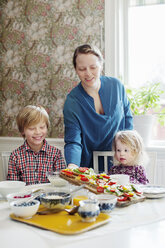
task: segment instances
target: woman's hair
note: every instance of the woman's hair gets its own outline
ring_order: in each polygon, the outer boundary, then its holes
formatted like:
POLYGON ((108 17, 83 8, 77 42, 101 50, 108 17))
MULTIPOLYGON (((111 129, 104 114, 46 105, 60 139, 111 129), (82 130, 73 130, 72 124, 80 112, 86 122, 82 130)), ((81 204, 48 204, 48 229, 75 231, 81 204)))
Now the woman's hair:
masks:
POLYGON ((24 128, 30 127, 30 126, 38 124, 40 121, 44 121, 46 124, 48 129, 50 125, 49 116, 46 110, 41 106, 40 105, 36 106, 30 105, 28 105, 21 109, 16 118, 16 120, 19 132, 21 133, 24 138, 23 132, 24 134, 24 128))
POLYGON ((76 48, 74 52, 73 59, 73 63, 75 70, 76 68, 76 61, 78 54, 92 54, 98 57, 99 60, 102 66, 103 62, 103 57, 99 49, 95 46, 90 45, 86 44, 85 44, 83 45, 82 45, 76 48))
MULTIPOLYGON (((116 151, 116 144, 117 140, 121 140, 119 141, 124 144, 129 146, 132 152, 135 154, 135 158, 134 165, 141 165, 145 166, 148 162, 148 157, 146 152, 145 151, 143 140, 139 133, 135 130, 123 130, 125 131, 121 131, 117 132, 114 138, 112 145, 112 150, 115 151, 116 151)), ((119 161, 116 160, 115 155, 114 157, 114 164, 119 164, 119 161)))

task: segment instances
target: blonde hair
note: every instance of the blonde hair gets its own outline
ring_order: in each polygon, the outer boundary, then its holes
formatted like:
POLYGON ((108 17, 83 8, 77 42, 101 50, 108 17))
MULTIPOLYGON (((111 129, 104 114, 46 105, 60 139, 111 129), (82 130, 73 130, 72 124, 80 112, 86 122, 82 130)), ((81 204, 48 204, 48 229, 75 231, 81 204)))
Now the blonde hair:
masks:
MULTIPOLYGON (((120 142, 129 146, 131 150, 135 155, 135 158, 134 165, 143 165, 145 168, 145 166, 148 162, 148 156, 146 152, 145 151, 143 140, 139 133, 135 130, 123 130, 125 131, 121 131, 117 132, 114 138, 112 145, 112 150, 115 151, 116 151, 116 144, 117 140, 120 140, 120 142)), ((115 155, 114 157, 114 164, 119 164, 119 161, 116 160, 115 155)))
POLYGON ((30 105, 28 105, 21 109, 16 118, 16 120, 19 132, 21 133, 23 137, 25 137, 23 133, 24 133, 24 128, 26 128, 39 123, 40 121, 44 121, 46 124, 48 129, 50 125, 49 116, 47 112, 41 105, 36 106, 30 105))
POLYGON ((73 59, 73 63, 75 70, 76 68, 76 60, 78 55, 81 54, 91 54, 95 55, 99 60, 102 67, 103 63, 103 57, 99 49, 95 46, 90 45, 86 44, 85 44, 83 45, 82 45, 76 48, 74 52, 73 59))

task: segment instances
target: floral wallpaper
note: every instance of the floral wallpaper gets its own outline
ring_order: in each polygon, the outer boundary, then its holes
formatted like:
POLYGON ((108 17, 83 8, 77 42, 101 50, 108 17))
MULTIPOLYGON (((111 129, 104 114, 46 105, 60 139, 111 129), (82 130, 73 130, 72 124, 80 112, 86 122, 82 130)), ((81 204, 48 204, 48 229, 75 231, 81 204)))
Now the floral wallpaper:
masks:
POLYGON ((40 104, 45 107, 49 114, 51 123, 51 127, 49 131, 49 137, 59 138, 63 136, 64 132, 63 121, 63 105, 67 94, 79 81, 72 65, 72 58, 75 48, 80 45, 86 43, 90 43, 98 46, 104 54, 103 34, 104 18, 104 0, 7 0, 0 0, 0 31, 1 35, 0 44, 0 61, 1 65, 0 70, 0 136, 21 136, 18 132, 15 119, 18 112, 22 107, 31 104, 40 104))

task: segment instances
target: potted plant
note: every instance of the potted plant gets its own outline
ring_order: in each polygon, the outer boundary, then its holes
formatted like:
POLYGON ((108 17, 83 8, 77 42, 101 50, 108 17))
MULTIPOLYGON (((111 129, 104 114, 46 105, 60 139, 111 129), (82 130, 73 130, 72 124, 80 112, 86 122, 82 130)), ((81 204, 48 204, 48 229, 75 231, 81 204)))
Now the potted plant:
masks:
POLYGON ((153 116, 157 114, 157 119, 161 126, 165 126, 165 108, 162 108, 161 104, 160 103, 160 97, 164 92, 164 91, 160 89, 160 83, 147 83, 147 84, 141 87, 137 88, 126 88, 127 95, 130 102, 130 107, 133 114, 134 124, 134 128, 140 133, 144 140, 145 145, 148 145, 151 135, 153 123, 153 116))

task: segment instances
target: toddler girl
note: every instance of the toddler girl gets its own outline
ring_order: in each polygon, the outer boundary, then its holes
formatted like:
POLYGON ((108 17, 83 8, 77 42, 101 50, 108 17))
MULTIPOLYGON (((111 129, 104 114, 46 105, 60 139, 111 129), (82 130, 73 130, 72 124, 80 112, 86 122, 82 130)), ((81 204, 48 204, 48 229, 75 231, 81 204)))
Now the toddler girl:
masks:
POLYGON ((140 135, 134 130, 124 130, 126 131, 121 131, 117 132, 114 138, 113 142, 112 149, 115 153, 114 158, 114 164, 110 169, 109 174, 126 174, 130 176, 130 181, 131 183, 140 184, 145 184, 149 183, 149 180, 147 179, 145 170, 143 166, 141 166, 145 164, 148 162, 148 158, 146 153, 144 149, 144 146, 143 141, 140 135))

